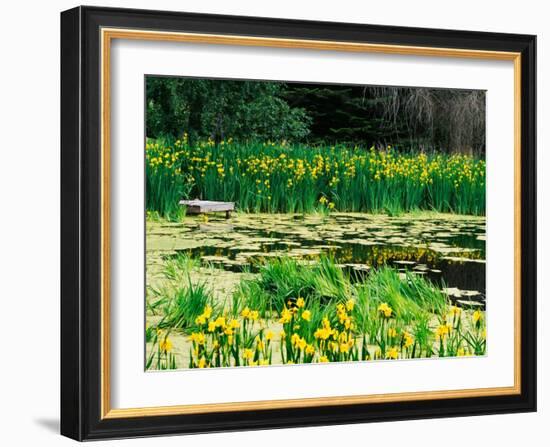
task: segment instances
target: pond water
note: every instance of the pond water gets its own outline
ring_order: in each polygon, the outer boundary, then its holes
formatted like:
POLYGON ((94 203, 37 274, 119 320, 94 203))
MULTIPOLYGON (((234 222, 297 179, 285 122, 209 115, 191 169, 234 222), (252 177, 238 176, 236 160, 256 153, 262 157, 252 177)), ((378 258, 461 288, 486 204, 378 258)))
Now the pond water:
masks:
POLYGON ((330 255, 358 281, 371 269, 383 265, 390 265, 403 271, 425 276, 447 291, 451 299, 461 305, 485 305, 485 217, 427 213, 411 214, 395 217, 357 213, 334 213, 328 216, 316 215, 238 215, 228 220, 210 217, 207 223, 200 217, 186 217, 182 223, 147 222, 147 259, 148 267, 178 253, 184 253, 200 259, 204 265, 213 265, 227 272, 257 271, 258 265, 270 258, 288 256, 307 261, 313 261, 322 255, 330 255))

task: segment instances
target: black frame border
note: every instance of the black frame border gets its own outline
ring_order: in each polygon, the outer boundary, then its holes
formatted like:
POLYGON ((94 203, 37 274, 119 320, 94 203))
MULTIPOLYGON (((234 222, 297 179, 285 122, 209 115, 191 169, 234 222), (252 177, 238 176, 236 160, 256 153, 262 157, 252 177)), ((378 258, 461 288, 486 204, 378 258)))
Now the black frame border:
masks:
POLYGON ((81 6, 61 13, 61 342, 61 434, 77 440, 84 440, 292 427, 536 411, 536 92, 536 36, 526 35, 309 21, 81 6), (101 50, 100 31, 102 27, 313 40, 318 40, 515 52, 521 53, 521 367, 521 394, 514 395, 400 402, 181 415, 101 419, 101 208, 101 120, 101 50))

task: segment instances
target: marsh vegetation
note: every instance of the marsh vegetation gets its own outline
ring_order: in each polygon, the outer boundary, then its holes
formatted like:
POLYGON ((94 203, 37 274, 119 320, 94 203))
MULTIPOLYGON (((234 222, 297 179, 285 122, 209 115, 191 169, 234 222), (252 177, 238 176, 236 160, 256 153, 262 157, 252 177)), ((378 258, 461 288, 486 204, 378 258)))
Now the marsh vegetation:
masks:
POLYGON ((333 86, 263 82, 151 78, 147 82, 146 211, 146 370, 353 361, 365 361, 484 355, 486 351, 485 280, 485 216, 484 95, 480 92, 333 86), (215 214, 190 216, 179 202, 182 198, 234 202, 237 211, 229 220, 215 214))
POLYGON ((330 215, 240 214, 229 221, 212 216, 207 223, 200 217, 187 217, 180 223, 151 218, 147 224, 147 274, 148 368, 236 366, 306 362, 418 358, 485 354, 484 279, 484 218, 423 213, 396 217, 358 213, 335 213, 330 215))

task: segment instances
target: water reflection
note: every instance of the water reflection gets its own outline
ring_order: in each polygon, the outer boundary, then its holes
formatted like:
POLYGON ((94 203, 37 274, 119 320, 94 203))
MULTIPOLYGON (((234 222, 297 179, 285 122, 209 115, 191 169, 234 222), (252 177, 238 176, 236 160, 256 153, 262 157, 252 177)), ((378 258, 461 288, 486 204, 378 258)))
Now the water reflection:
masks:
POLYGON ((485 221, 481 218, 468 218, 412 219, 355 214, 341 215, 319 218, 296 216, 270 215, 238 217, 230 222, 219 220, 206 224, 187 218, 184 224, 163 225, 148 232, 148 249, 154 249, 149 240, 150 234, 158 238, 161 246, 163 239, 169 237, 178 241, 174 249, 164 254, 169 256, 176 252, 182 252, 202 259, 205 264, 212 264, 229 271, 255 270, 260 263, 267 259, 280 256, 288 256, 308 260, 316 260, 321 255, 328 255, 345 268, 359 277, 371 268, 389 264, 403 271, 407 270, 426 277, 443 287, 480 292, 475 299, 483 302, 485 293, 485 221))

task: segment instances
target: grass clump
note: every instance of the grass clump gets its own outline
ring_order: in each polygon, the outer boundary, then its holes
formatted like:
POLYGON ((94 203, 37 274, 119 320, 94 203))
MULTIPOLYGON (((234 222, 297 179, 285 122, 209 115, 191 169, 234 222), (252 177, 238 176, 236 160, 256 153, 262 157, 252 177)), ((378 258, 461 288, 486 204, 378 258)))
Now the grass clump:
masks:
POLYGON ((284 257, 261 265, 258 276, 252 279, 242 281, 237 291, 235 302, 239 303, 240 307, 247 306, 260 310, 262 317, 272 312, 279 313, 288 305, 300 297, 304 298, 308 304, 327 303, 333 300, 341 301, 350 295, 350 280, 331 258, 323 257, 314 265, 306 265, 292 258, 284 257))
POLYGON ((158 328, 187 329, 194 328, 197 323, 197 319, 201 314, 204 308, 213 304, 212 296, 205 283, 194 283, 188 278, 187 284, 182 284, 182 286, 175 288, 173 292, 166 297, 166 305, 164 309, 165 316, 158 324, 158 328))

